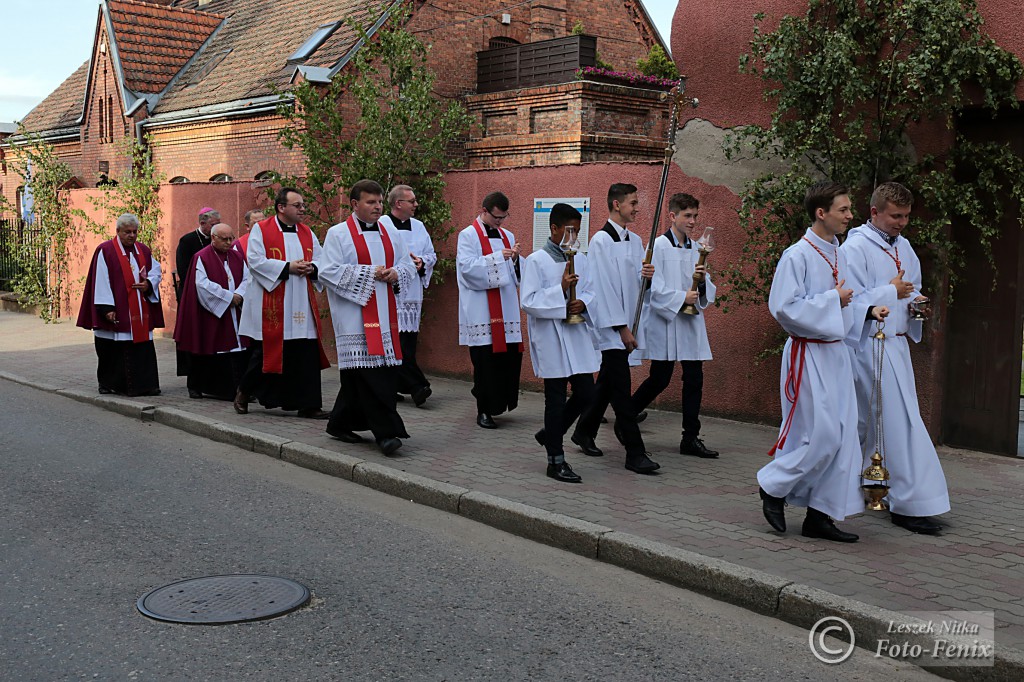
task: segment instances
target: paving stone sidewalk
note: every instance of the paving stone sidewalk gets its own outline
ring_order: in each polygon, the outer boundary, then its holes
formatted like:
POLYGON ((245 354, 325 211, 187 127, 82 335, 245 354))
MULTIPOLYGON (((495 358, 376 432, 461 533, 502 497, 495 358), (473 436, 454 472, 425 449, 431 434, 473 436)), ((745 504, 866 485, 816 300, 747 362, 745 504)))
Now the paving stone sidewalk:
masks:
MULTIPOLYGON (((803 509, 790 509, 788 535, 772 534, 761 516, 755 477, 776 434, 774 428, 711 418, 704 419, 703 438, 723 455, 716 461, 678 455, 680 420, 678 413, 653 411, 642 427, 647 445, 663 468, 654 476, 640 476, 623 469, 623 453, 607 427, 597 440, 607 453, 604 458, 588 458, 567 442, 567 458, 583 479, 583 485, 560 484, 544 476, 545 455, 532 436, 542 423, 543 397, 524 392, 518 410, 498 418, 502 428, 491 432, 475 426, 475 407, 466 382, 433 378, 433 395, 422 409, 405 402, 398 405, 411 436, 395 457, 386 458, 372 445, 348 445, 325 436, 323 422, 304 420, 277 410, 266 411, 254 404, 249 415, 236 415, 228 402, 188 399, 183 378, 174 376, 174 342, 160 337, 157 341, 163 395, 145 401, 212 417, 225 422, 344 453, 432 479, 491 494, 731 562, 894 611, 995 611, 997 644, 1024 650, 1024 551, 1018 539, 1024 529, 1024 460, 940 448, 954 510, 943 518, 948 528, 938 537, 913 535, 890 524, 887 515, 868 513, 841 523, 844 529, 860 534, 861 542, 850 545, 808 540, 798 536, 803 509)), ((0 312, 0 371, 63 388, 95 391, 95 358, 91 334, 69 323, 46 325, 31 315, 0 312)), ((324 408, 330 409, 339 384, 336 369, 323 371, 324 408)))

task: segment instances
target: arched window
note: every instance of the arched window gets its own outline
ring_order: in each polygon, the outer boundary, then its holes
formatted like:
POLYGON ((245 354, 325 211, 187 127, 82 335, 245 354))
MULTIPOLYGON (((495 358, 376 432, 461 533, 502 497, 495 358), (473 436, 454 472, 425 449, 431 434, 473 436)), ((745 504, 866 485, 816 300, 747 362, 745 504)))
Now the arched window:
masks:
POLYGON ((182 184, 190 182, 189 178, 182 176, 177 176, 170 179, 169 182, 172 184, 182 184))
POLYGON ((514 46, 520 44, 518 41, 510 37, 501 36, 497 36, 490 39, 489 44, 489 49, 496 49, 514 46))
POLYGON ((232 177, 224 173, 220 173, 213 176, 209 179, 209 182, 232 182, 232 177))
POLYGON ((254 176, 254 180, 259 181, 265 181, 273 179, 273 171, 266 170, 259 173, 254 176))

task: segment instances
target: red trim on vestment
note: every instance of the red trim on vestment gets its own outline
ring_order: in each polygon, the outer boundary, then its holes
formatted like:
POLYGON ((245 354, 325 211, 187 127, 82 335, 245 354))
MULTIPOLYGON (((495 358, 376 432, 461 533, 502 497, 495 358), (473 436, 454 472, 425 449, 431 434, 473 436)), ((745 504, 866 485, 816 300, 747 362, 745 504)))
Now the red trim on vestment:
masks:
POLYGON ((128 294, 128 308, 132 338, 133 343, 143 343, 149 341, 149 307, 143 299, 142 290, 133 288, 134 284, 146 282, 146 267, 142 263, 141 252, 132 251, 136 256, 136 261, 139 266, 139 280, 135 280, 135 274, 132 269, 129 257, 125 249, 118 248, 118 261, 121 267, 123 278, 128 294))
MULTIPOLYGON (((385 356, 377 301, 376 286, 374 291, 362 309, 364 331, 366 339, 368 354, 378 356, 385 356)), ((387 292, 388 317, 393 353, 400 361, 402 357, 398 333, 397 303, 393 287, 388 284, 387 292)), ((349 229, 360 265, 374 265, 368 247, 365 237, 356 226, 354 215, 350 215, 346 223, 349 229)), ((384 268, 393 268, 395 263, 395 253, 389 234, 379 221, 377 225, 385 255, 384 268)))
MULTIPOLYGON (((263 335, 263 373, 283 374, 284 312, 286 281, 271 291, 263 291, 262 331, 263 335)), ((259 223, 264 243, 264 250, 268 258, 287 261, 284 235, 277 223, 276 216, 272 216, 259 223)), ((320 357, 321 368, 330 367, 321 339, 321 324, 318 306, 311 278, 306 278, 308 298, 317 331, 317 340, 320 357)), ((313 261, 313 235, 309 227, 300 223, 295 226, 305 260, 313 261)))
MULTIPOLYGON (((501 300, 500 287, 495 287, 487 290, 489 312, 493 352, 506 352, 508 348, 505 337, 505 328, 501 300)), ((478 217, 473 223, 480 241, 483 256, 487 256, 493 253, 492 246, 478 217)), ((498 228, 505 249, 511 249, 510 242, 503 229, 498 228)), ((518 351, 518 344, 513 343, 513 351, 518 351)))

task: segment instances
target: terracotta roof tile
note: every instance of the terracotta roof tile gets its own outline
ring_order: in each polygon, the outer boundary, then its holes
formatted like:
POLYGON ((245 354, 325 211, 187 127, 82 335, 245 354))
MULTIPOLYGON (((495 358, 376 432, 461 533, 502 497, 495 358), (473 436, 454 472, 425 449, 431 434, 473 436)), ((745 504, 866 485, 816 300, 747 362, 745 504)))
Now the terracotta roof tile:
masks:
POLYGON ((220 15, 206 12, 128 0, 107 0, 116 43, 127 87, 134 92, 154 94, 161 92, 208 38, 224 18, 220 15))
POLYGON ((22 119, 26 129, 33 131, 46 131, 75 126, 78 119, 82 114, 86 86, 90 63, 88 59, 39 104, 22 119))
MULTIPOLYGON (((228 20, 200 56, 179 79, 157 106, 154 114, 273 94, 275 88, 285 89, 296 66, 287 64, 288 58, 323 24, 350 18, 366 21, 375 4, 361 0, 276 0, 212 0, 201 9, 228 16, 228 20)), ((304 64, 312 66, 331 66, 347 52, 355 42, 355 33, 344 24, 304 64)), ((188 0, 175 6, 195 6, 195 0, 188 0)))
MULTIPOLYGON (((116 41, 128 88, 138 93, 161 93, 226 16, 227 22, 163 98, 152 113, 159 113, 270 95, 278 88, 285 89, 296 66, 287 64, 288 58, 323 24, 353 18, 366 23, 375 4, 360 0, 212 0, 196 12, 196 0, 170 0, 168 5, 126 0, 108 0, 116 41)), ((33 131, 73 126, 81 114, 89 66, 87 61, 24 119, 33 131)), ((304 64, 329 68, 344 56, 355 43, 355 33, 344 23, 304 64)))

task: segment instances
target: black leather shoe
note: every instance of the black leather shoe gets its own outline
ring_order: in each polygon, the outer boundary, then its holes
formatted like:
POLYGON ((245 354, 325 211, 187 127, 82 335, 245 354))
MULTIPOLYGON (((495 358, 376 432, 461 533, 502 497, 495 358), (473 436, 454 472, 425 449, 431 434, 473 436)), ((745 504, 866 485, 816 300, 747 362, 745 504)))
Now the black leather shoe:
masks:
POLYGON ((412 394, 412 398, 416 407, 422 406, 432 393, 432 391, 428 386, 424 386, 412 394))
POLYGON ((542 446, 546 446, 546 432, 543 428, 535 433, 535 440, 542 446))
POLYGON ((660 465, 650 459, 647 452, 634 457, 627 456, 625 464, 625 468, 640 474, 650 474, 659 469, 660 465))
POLYGON ((403 402, 405 401, 405 397, 401 393, 397 393, 395 397, 396 398, 396 402, 403 402))
POLYGON ((597 447, 592 437, 582 435, 582 434, 573 433, 571 437, 571 441, 578 446, 585 455, 593 457, 599 457, 604 455, 603 451, 597 447))
POLYGON ((943 527, 928 517, 917 517, 891 513, 891 519, 894 524, 912 532, 920 534, 937 535, 943 527))
POLYGON ((188 394, 190 399, 203 399, 203 392, 193 389, 188 389, 188 394))
POLYGON ((117 392, 113 389, 112 389, 100 386, 98 390, 100 394, 106 395, 109 394, 114 394, 117 392))
POLYGON ((648 413, 645 409, 637 414, 636 418, 636 422, 639 424, 646 420, 648 416, 648 413))
POLYGON ((559 481, 571 483, 581 483, 581 477, 573 471, 567 462, 563 462, 559 464, 548 464, 547 469, 547 476, 559 481))
POLYGON ((786 532, 786 524, 784 510, 786 499, 769 495, 766 491, 759 487, 759 495, 763 502, 762 506, 764 516, 773 529, 779 532, 786 532))
POLYGON ((858 535, 840 530, 835 525, 832 519, 827 515, 809 507, 802 528, 803 537, 824 539, 838 542, 851 543, 860 540, 858 535))
POLYGON ((233 403, 234 410, 239 414, 248 414, 248 408, 249 396, 244 393, 239 389, 236 393, 233 403))
POLYGON ((392 437, 377 440, 377 445, 385 456, 390 456, 402 446, 402 440, 392 437))
POLYGON ((365 439, 361 436, 352 431, 338 430, 332 430, 328 427, 326 430, 327 434, 331 437, 344 442, 354 444, 364 442, 365 439))
POLYGON ((491 416, 485 413, 479 413, 476 420, 477 425, 482 428, 489 429, 497 429, 498 426, 491 416))
POLYGON ((685 439, 680 442, 679 454, 690 455, 705 458, 718 458, 719 452, 707 448, 701 439, 697 438, 685 439))
POLYGON ((311 408, 313 409, 300 410, 297 416, 303 418, 321 420, 329 419, 330 413, 318 408, 311 408))

